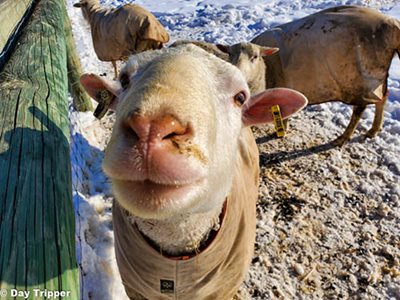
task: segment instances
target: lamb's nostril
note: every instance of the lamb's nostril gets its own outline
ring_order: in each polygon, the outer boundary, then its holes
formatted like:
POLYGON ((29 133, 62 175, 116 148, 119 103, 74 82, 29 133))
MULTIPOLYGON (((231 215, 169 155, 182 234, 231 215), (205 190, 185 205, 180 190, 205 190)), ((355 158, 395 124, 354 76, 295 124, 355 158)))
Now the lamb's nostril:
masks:
POLYGON ((191 135, 191 131, 189 127, 182 127, 164 136, 162 139, 165 140, 171 139, 178 138, 185 136, 189 136, 191 135))
POLYGON ((170 115, 166 115, 153 121, 151 125, 151 134, 157 138, 163 140, 168 140, 176 138, 187 133, 189 129, 181 123, 178 119, 170 115))
POLYGON ((146 141, 165 141, 178 138, 183 136, 187 136, 191 135, 191 131, 189 127, 184 125, 175 117, 171 115, 166 115, 159 117, 154 117, 152 118, 141 115, 137 113, 133 113, 126 121, 126 125, 139 140, 146 141))
POLYGON ((151 123, 150 119, 137 113, 132 113, 125 121, 126 126, 132 134, 134 138, 135 137, 140 140, 144 140, 148 137, 150 129, 150 125, 151 123))
POLYGON ((162 138, 163 140, 167 139, 171 139, 176 136, 177 136, 177 133, 173 132, 174 133, 171 133, 162 138))

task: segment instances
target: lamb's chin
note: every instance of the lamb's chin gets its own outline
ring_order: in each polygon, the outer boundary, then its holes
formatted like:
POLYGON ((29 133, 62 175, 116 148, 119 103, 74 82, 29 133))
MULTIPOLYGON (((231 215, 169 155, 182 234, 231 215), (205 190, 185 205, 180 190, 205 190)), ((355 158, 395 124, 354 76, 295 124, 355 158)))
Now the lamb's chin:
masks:
POLYGON ((159 184, 148 180, 142 181, 136 181, 112 180, 114 194, 118 203, 133 215, 142 218, 160 219, 168 217, 178 213, 184 213, 195 205, 204 184, 204 180, 200 180, 190 184, 180 185, 169 185, 159 184))

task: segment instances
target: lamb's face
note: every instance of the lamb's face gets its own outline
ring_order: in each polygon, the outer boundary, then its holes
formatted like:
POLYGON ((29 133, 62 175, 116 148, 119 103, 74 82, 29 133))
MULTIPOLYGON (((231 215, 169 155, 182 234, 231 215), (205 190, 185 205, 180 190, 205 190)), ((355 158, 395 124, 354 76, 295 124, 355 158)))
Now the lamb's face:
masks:
POLYGON ((237 152, 238 139, 242 125, 241 102, 250 97, 245 79, 238 69, 196 48, 194 53, 174 51, 159 56, 130 76, 129 83, 121 95, 112 136, 106 150, 103 169, 111 179, 114 193, 118 202, 134 215, 144 218, 164 218, 183 213, 208 210, 223 202, 231 187, 234 171, 237 152))
POLYGON ((269 55, 276 53, 279 49, 278 48, 266 47, 259 46, 251 43, 239 43, 228 47, 229 59, 231 63, 239 68, 243 74, 250 86, 256 84, 264 90, 265 88, 264 84, 265 80, 264 73, 265 75, 265 66, 263 57, 269 55))
POLYGON ((256 72, 264 71, 259 67, 263 67, 264 62, 263 62, 261 50, 260 48, 252 44, 248 43, 240 43, 234 45, 230 47, 229 51, 230 59, 231 63, 239 68, 242 72, 247 80, 250 80, 256 76, 256 72))

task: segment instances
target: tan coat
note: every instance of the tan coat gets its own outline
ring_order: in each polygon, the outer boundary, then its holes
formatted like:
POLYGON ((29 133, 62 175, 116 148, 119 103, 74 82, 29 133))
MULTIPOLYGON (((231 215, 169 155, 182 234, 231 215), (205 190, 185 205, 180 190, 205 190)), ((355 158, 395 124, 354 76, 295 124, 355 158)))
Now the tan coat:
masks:
POLYGON ((313 104, 336 100, 355 105, 375 103, 382 99, 387 89, 387 82, 388 70, 393 56, 400 47, 400 25, 398 21, 372 9, 354 6, 342 6, 325 10, 295 21, 278 26, 265 32, 253 39, 252 43, 267 46, 279 47, 279 52, 274 55, 265 57, 267 68, 266 80, 267 88, 276 87, 285 87, 292 88, 301 92, 308 98, 309 104, 313 104))
POLYGON ((88 12, 87 17, 90 24, 93 43, 96 54, 101 61, 112 61, 119 60, 132 54, 153 49, 159 49, 165 43, 169 41, 169 36, 167 32, 155 16, 145 9, 135 4, 127 4, 115 9, 104 9, 96 5, 88 8, 88 12))
POLYGON ((200 300, 204 299, 215 300, 231 299, 237 291, 246 273, 253 254, 256 222, 256 202, 258 195, 259 155, 252 131, 247 128, 242 130, 242 136, 240 140, 240 153, 235 176, 231 192, 227 199, 226 212, 220 228, 216 236, 209 246, 199 254, 187 260, 175 260, 163 256, 148 244, 136 227, 129 222, 127 213, 118 204, 114 204, 113 211, 113 223, 115 235, 115 248, 118 266, 126 292, 131 299, 185 299, 200 300))

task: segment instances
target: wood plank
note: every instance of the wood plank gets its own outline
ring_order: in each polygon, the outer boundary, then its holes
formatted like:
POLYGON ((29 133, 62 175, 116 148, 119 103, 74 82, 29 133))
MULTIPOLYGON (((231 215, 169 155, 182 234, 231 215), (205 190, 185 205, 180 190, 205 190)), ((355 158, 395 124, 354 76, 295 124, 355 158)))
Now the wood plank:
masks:
POLYGON ((21 31, 30 15, 33 9, 35 2, 34 0, 4 0, 0 2, 0 70, 1 70, 9 56, 21 31))
MULTIPOLYGON (((9 60, 0 74, 0 113, 3 117, 0 122, 0 287, 9 291, 13 288, 31 292, 35 289, 71 292, 68 299, 79 299, 79 277, 75 249, 75 229, 74 212, 72 204, 71 171, 69 146, 67 46, 64 24, 67 17, 64 1, 54 0, 40 0, 29 23, 23 31, 18 44, 9 60)), ((44 297, 32 297, 32 299, 44 299, 44 297)))

